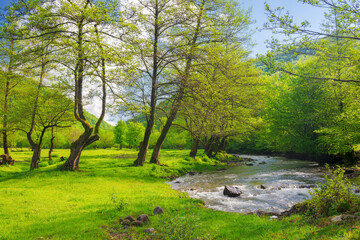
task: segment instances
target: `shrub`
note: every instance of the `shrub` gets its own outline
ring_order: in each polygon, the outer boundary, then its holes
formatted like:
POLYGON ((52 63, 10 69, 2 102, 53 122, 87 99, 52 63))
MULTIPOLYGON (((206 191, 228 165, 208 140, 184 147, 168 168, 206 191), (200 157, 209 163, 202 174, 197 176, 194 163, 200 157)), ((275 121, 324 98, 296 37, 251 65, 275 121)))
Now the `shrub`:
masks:
POLYGON ((115 195, 117 194, 113 193, 111 194, 110 195, 110 199, 111 201, 114 205, 117 211, 121 211, 125 209, 128 205, 128 202, 125 200, 115 195))
POLYGON ((309 207, 308 214, 314 217, 335 215, 339 213, 348 211, 356 201, 355 199, 357 196, 351 193, 352 186, 349 180, 343 177, 345 171, 338 166, 332 171, 328 165, 326 166, 328 174, 325 176, 326 182, 323 184, 319 184, 320 187, 313 190, 309 194, 313 197, 308 200, 309 207))
POLYGON ((202 156, 202 161, 205 162, 210 162, 211 161, 209 157, 207 155, 203 155, 205 156, 202 156))
POLYGON ((224 151, 221 151, 217 153, 215 157, 216 160, 223 161, 229 161, 234 159, 234 156, 228 154, 224 151))

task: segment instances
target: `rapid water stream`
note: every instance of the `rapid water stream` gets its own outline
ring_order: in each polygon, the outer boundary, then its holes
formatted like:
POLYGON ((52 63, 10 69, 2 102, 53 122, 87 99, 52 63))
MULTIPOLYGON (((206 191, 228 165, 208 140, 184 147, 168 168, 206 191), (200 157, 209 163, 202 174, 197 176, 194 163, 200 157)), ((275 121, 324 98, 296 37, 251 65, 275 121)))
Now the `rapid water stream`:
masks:
POLYGON ((212 172, 197 173, 192 176, 188 174, 170 182, 173 189, 189 193, 189 197, 203 199, 207 207, 217 210, 232 212, 241 212, 243 213, 254 212, 258 210, 278 213, 289 209, 295 204, 304 200, 310 197, 309 190, 319 183, 324 182, 324 168, 313 162, 300 160, 294 160, 278 157, 240 155, 240 157, 249 158, 253 159, 253 166, 242 165, 229 167, 225 170, 212 172), (223 195, 224 185, 238 186, 243 193, 238 197, 231 198, 223 195), (259 186, 263 185, 264 190, 259 186))

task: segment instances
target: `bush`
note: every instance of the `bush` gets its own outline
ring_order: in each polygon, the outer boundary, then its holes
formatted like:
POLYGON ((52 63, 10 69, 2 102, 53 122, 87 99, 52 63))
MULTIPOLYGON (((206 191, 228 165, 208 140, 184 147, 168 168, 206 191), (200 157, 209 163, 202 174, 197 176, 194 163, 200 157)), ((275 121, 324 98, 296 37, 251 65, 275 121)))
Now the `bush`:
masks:
POLYGON ((321 187, 317 188, 310 192, 312 198, 308 200, 309 207, 308 214, 314 217, 327 216, 335 215, 350 210, 356 201, 357 196, 351 193, 352 186, 349 180, 344 177, 344 170, 337 166, 337 168, 332 171, 328 165, 326 166, 328 173, 325 177, 326 181, 324 184, 319 184, 321 187))
POLYGON ((203 155, 205 156, 202 156, 202 161, 205 162, 210 162, 211 161, 209 157, 207 155, 203 155))
POLYGON ((219 151, 221 152, 218 152, 214 158, 217 160, 222 161, 230 161, 234 159, 234 156, 228 154, 224 151, 219 151))

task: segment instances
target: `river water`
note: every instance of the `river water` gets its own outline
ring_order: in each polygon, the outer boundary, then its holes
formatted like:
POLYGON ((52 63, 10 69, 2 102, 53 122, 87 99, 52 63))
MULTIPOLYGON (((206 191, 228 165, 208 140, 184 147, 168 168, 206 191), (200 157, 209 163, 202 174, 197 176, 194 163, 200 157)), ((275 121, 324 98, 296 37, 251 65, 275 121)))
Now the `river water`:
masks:
POLYGON ((281 212, 289 209, 295 204, 304 200, 310 198, 309 190, 314 187, 313 185, 324 182, 324 168, 313 162, 300 160, 294 160, 278 157, 239 155, 242 157, 253 159, 253 166, 242 165, 229 167, 225 170, 212 172, 197 173, 192 176, 188 174, 170 182, 172 188, 180 191, 187 192, 191 198, 203 199, 207 207, 217 210, 232 212, 240 212, 244 213, 253 212, 259 210, 273 212, 281 212), (243 193, 238 197, 231 198, 223 195, 224 185, 238 186, 243 193), (264 185, 265 189, 261 189, 260 185, 264 185))

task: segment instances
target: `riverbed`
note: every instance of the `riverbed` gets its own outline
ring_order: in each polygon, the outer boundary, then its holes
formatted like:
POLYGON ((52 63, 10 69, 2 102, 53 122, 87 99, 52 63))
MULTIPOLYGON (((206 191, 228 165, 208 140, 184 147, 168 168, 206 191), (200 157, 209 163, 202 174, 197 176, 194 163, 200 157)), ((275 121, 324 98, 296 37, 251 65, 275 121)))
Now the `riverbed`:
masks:
POLYGON ((314 162, 309 161, 288 159, 280 157, 275 157, 244 155, 240 155, 240 157, 253 159, 252 166, 242 165, 229 167, 225 170, 211 172, 197 173, 194 175, 187 174, 173 181, 169 182, 174 189, 188 193, 190 197, 204 200, 207 207, 217 210, 232 212, 240 212, 245 213, 254 212, 258 210, 263 211, 279 213, 289 209, 295 204, 304 200, 310 198, 309 190, 324 182, 324 177, 325 169, 314 162), (224 185, 237 186, 243 193, 238 197, 229 197, 223 195, 224 185))

